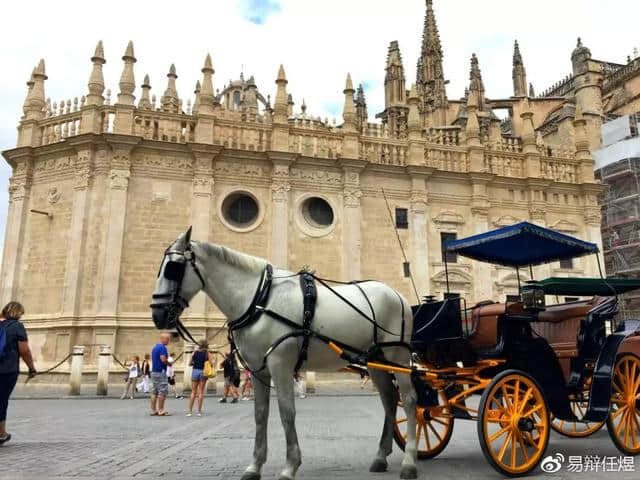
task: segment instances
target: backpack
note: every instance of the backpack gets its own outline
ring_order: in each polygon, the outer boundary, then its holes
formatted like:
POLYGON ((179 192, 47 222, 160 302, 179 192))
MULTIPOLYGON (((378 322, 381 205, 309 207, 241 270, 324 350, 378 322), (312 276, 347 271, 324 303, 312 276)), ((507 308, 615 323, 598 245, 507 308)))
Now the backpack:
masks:
POLYGON ((5 327, 0 325, 0 358, 1 360, 4 355, 5 351, 7 342, 7 337, 5 327))

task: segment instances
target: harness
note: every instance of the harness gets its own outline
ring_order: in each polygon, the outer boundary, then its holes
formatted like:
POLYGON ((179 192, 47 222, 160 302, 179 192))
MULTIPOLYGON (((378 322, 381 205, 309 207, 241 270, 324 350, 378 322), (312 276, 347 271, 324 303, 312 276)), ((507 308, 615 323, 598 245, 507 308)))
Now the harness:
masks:
MULTIPOLYGON (((341 357, 351 364, 365 365, 370 358, 383 359, 382 347, 399 347, 411 348, 404 340, 405 327, 404 316, 404 304, 396 291, 402 310, 402 322, 400 334, 391 332, 378 324, 373 306, 366 293, 359 284, 364 282, 331 282, 345 285, 349 284, 354 285, 360 290, 371 311, 370 317, 329 285, 327 280, 318 277, 311 271, 304 269, 290 277, 299 276, 303 302, 302 325, 291 320, 267 307, 273 281, 273 267, 268 263, 264 269, 252 300, 246 311, 240 317, 226 322, 231 351, 237 353, 242 365, 255 375, 266 368, 269 355, 286 340, 293 338, 302 338, 299 355, 294 370, 296 375, 308 357, 308 350, 311 338, 315 338, 327 344, 333 343, 343 350, 341 357), (317 302, 317 292, 316 281, 325 287, 346 304, 373 325, 373 333, 374 343, 368 351, 361 350, 313 330, 312 323, 317 302), (293 329, 276 340, 267 350, 259 370, 250 370, 236 346, 233 335, 235 331, 248 327, 257 321, 264 314, 293 329), (390 342, 378 342, 378 330, 399 337, 400 341, 390 342)), ((190 264, 204 288, 205 284, 203 277, 197 266, 195 253, 189 241, 184 251, 167 249, 164 254, 164 258, 170 255, 177 255, 182 259, 162 262, 158 276, 164 263, 164 277, 173 282, 173 288, 165 294, 153 294, 151 308, 160 308, 166 311, 168 328, 174 328, 185 341, 198 343, 180 319, 180 315, 189 305, 187 300, 180 294, 187 264, 190 264)))
POLYGON ((180 336, 185 340, 195 344, 197 342, 189 331, 180 320, 180 316, 184 309, 189 307, 189 303, 181 294, 181 289, 187 263, 190 264, 204 288, 205 282, 203 277, 196 263, 196 256, 192 249, 191 242, 188 242, 185 251, 171 250, 170 247, 165 250, 163 259, 158 274, 158 278, 165 258, 170 255, 177 255, 183 258, 181 261, 170 260, 166 263, 164 273, 165 278, 173 282, 175 287, 165 294, 152 294, 152 301, 150 308, 159 308, 167 311, 167 319, 169 328, 175 328, 180 336), (157 302, 157 300, 169 299, 163 302, 157 302))

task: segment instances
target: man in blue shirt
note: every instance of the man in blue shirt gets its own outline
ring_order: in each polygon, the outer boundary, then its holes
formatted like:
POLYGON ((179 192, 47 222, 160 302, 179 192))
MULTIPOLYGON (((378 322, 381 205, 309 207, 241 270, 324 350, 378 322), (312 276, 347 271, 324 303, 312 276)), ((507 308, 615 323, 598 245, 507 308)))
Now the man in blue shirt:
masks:
POLYGON ((170 333, 162 333, 159 339, 159 343, 154 346, 151 353, 152 360, 151 377, 153 385, 151 399, 151 416, 166 416, 171 415, 164 409, 165 399, 168 393, 168 380, 166 372, 168 361, 168 351, 166 346, 170 340, 170 333))

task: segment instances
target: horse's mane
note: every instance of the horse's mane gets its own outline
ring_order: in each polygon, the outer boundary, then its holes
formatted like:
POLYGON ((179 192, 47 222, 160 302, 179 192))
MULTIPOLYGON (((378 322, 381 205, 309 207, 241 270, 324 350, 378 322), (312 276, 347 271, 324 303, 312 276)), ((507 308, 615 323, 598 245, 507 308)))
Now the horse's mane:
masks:
POLYGON ((246 271, 259 274, 263 271, 268 262, 264 259, 246 254, 221 245, 204 242, 198 242, 201 247, 209 254, 213 254, 219 258, 225 263, 236 266, 246 271))

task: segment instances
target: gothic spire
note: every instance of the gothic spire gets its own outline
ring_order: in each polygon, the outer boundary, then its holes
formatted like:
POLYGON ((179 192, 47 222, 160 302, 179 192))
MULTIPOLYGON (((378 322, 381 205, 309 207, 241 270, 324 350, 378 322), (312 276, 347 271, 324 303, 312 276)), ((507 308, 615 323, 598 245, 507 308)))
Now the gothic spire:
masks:
POLYGON ((345 88, 343 92, 345 96, 344 104, 343 109, 343 116, 344 122, 343 127, 345 131, 352 131, 355 127, 355 119, 356 111, 355 113, 354 95, 355 91, 353 87, 353 84, 350 73, 348 72, 346 80, 345 88))
POLYGON ((469 92, 475 92, 476 96, 476 105, 479 110, 483 110, 484 106, 484 93, 485 91, 481 73, 479 66, 478 59, 475 53, 473 53, 471 60, 470 79, 469 92))
POLYGON ((168 79, 167 87, 161 100, 162 108, 166 111, 177 112, 179 102, 178 95, 175 82, 178 77, 176 73, 176 69, 174 64, 171 64, 169 72, 167 75, 168 79))
POLYGON ((134 55, 134 50, 132 41, 129 41, 122 59, 124 62, 124 66, 119 83, 120 91, 118 95, 118 103, 123 104, 130 105, 134 104, 135 97, 133 93, 135 89, 135 80, 133 68, 133 64, 137 61, 134 55))
POLYGON ((367 124, 368 120, 368 114, 366 100, 364 90, 362 84, 359 84, 357 91, 355 102, 356 106, 356 121, 358 126, 360 130, 367 124))
POLYGON ((406 93, 404 69, 400 49, 397 41, 392 41, 389 46, 387 58, 387 62, 385 80, 385 108, 395 105, 404 105, 406 102, 406 93))
POLYGON ((214 98, 213 75, 214 71, 210 54, 207 54, 204 65, 201 71, 203 74, 203 79, 199 95, 197 99, 198 103, 198 113, 212 114, 214 106, 214 98))
POLYGON ((276 81, 277 90, 274 107, 274 117, 273 119, 275 123, 287 123, 288 119, 288 97, 286 87, 287 81, 283 65, 280 65, 276 81))
POLYGON ((43 115, 43 110, 46 104, 44 86, 44 82, 48 77, 46 76, 44 59, 41 59, 35 69, 33 71, 29 83, 33 82, 32 85, 28 85, 28 92, 24 103, 23 110, 28 120, 29 119, 40 119, 43 115))
POLYGON ((148 74, 146 74, 143 81, 143 84, 141 85, 142 93, 138 106, 139 108, 144 109, 151 109, 150 90, 151 90, 150 79, 148 74))
POLYGON ((87 97, 87 105, 102 105, 104 101, 103 93, 105 89, 105 86, 102 67, 106 62, 104 55, 103 42, 100 40, 96 46, 94 53, 91 59, 93 65, 88 84, 89 93, 87 97))
POLYGON ((514 46, 512 75, 514 88, 514 96, 519 97, 523 97, 527 95, 527 85, 526 72, 517 40, 516 39, 514 46))
POLYGON ((194 92, 194 101, 192 109, 192 114, 196 114, 199 110, 200 106, 200 99, 201 85, 200 80, 197 80, 195 85, 194 92))
POLYGON ((418 66, 417 77, 418 83, 423 83, 428 82, 443 76, 442 61, 443 53, 432 0, 426 0, 426 11, 423 32, 421 55, 418 61, 418 66))

